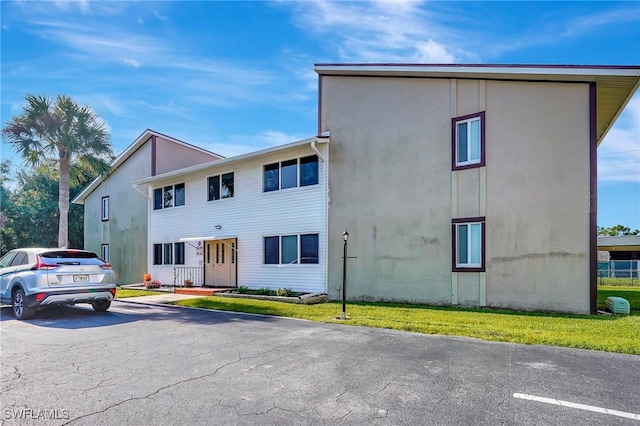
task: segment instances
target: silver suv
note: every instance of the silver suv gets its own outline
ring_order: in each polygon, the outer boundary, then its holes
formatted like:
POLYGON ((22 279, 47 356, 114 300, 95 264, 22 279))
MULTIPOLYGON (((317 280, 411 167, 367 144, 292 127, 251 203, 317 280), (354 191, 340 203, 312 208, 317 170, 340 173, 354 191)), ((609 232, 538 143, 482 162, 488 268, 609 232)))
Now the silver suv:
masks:
POLYGON ((73 305, 79 303, 90 303, 95 311, 102 312, 107 310, 116 294, 115 277, 110 264, 105 262, 92 252, 81 250, 50 248, 24 248, 10 251, 0 259, 0 303, 11 303, 16 318, 22 320, 32 318, 38 310, 57 305, 73 305))

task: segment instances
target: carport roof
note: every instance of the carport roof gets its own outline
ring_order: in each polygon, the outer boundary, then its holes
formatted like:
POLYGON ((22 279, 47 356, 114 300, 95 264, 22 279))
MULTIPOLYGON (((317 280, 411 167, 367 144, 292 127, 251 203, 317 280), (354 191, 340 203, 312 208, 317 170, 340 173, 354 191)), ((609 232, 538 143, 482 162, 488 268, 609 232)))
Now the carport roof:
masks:
POLYGON ((598 236, 597 241, 598 251, 640 251, 640 235, 625 235, 623 236, 598 236))
POLYGON ((597 143, 601 142, 640 85, 640 66, 591 66, 569 65, 497 65, 475 64, 315 64, 314 69, 320 76, 360 76, 393 77, 449 78, 524 81, 574 82, 589 83, 596 83, 597 143))

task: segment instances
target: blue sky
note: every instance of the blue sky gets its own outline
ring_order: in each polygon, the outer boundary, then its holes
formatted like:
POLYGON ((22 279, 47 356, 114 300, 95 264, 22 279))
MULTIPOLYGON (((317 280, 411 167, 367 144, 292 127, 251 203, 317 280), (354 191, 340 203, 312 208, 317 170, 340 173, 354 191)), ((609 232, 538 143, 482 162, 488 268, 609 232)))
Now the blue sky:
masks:
MULTIPOLYGON (((313 63, 365 63, 369 62, 618 65, 640 65, 640 2, 506 2, 435 2, 386 0, 373 2, 287 1, 185 1, 181 2, 1 1, 1 120, 3 125, 20 112, 24 94, 66 94, 93 107, 108 124, 115 153, 120 153, 148 127, 226 156, 231 156, 313 136, 317 130, 317 76, 313 70, 313 63)), ((640 229, 640 93, 636 94, 599 148, 599 226, 612 226, 618 223, 640 229)), ((2 159, 19 160, 9 146, 2 143, 2 159)))

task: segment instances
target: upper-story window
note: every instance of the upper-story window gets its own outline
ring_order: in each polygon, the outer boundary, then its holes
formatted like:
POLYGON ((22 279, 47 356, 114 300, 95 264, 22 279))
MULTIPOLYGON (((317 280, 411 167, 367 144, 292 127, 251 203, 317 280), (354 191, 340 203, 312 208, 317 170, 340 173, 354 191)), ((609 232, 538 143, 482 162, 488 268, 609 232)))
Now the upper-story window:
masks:
POLYGON ((208 177, 208 201, 217 200, 226 198, 230 198, 234 196, 234 172, 230 172, 224 174, 213 176, 208 177))
POLYGON ((484 166, 485 164, 484 152, 485 148, 484 134, 485 120, 485 111, 452 119, 452 152, 453 162, 452 166, 453 170, 484 166))
POLYGON ((109 196, 104 196, 106 197, 102 197, 101 210, 101 220, 104 221, 108 221, 109 219, 109 196))
POLYGON ((268 164, 263 167, 263 191, 268 192, 291 188, 314 185, 319 183, 318 168, 318 157, 315 155, 268 164))
POLYGON ((185 205, 185 186, 184 182, 179 184, 171 185, 160 188, 154 189, 154 210, 163 209, 185 205))

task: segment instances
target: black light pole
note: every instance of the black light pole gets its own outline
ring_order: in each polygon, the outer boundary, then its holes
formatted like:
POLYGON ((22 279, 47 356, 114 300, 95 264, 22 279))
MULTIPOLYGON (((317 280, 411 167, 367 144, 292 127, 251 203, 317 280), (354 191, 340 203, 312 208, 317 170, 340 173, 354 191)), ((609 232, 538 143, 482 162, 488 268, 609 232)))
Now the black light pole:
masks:
POLYGON ((343 272, 342 295, 342 308, 341 319, 344 320, 346 319, 346 288, 347 266, 347 249, 348 239, 349 235, 346 228, 342 235, 343 237, 343 272))

